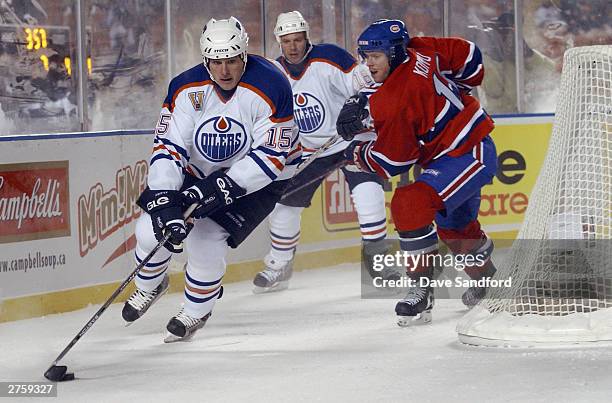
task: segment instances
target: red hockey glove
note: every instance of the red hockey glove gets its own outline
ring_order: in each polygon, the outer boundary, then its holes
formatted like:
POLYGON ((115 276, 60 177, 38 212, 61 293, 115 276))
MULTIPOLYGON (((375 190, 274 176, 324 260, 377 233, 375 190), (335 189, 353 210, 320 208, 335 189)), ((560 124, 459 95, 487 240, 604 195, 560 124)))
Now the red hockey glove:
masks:
POLYGON ((349 145, 344 152, 344 157, 348 162, 346 169, 353 171, 360 171, 370 173, 374 172, 367 163, 366 160, 365 152, 367 148, 373 145, 374 141, 352 141, 349 145))

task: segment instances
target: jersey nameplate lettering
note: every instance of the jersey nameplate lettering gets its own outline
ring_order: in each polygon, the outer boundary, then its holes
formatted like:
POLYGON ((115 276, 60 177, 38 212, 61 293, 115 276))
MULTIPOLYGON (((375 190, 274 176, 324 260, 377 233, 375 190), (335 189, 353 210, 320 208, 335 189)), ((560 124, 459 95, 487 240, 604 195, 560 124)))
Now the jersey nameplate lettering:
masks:
POLYGON ((413 72, 414 73, 422 76, 426 78, 427 78, 429 74, 431 57, 423 55, 418 52, 416 52, 416 59, 415 66, 413 72))

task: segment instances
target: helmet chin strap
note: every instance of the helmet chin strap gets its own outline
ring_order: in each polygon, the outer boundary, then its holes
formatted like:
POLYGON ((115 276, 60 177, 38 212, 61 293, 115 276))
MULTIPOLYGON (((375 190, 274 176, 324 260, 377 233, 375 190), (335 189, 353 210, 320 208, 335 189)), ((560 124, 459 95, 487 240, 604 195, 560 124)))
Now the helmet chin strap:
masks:
POLYGON ((410 59, 411 58, 407 55, 405 59, 401 62, 399 63, 395 63, 395 66, 391 65, 391 61, 389 59, 389 64, 390 68, 389 75, 398 67, 403 64, 408 62, 410 59))
MULTIPOLYGON (((392 60, 391 55, 388 55, 388 63, 390 67, 390 69, 389 74, 390 74, 398 67, 404 63, 411 59, 410 58, 408 54, 408 52, 406 52, 403 60, 398 62, 396 59, 392 64, 391 58, 392 60)), ((398 58, 398 55, 395 55, 393 59, 398 58)))
POLYGON ((302 63, 311 51, 313 49, 313 45, 311 44, 309 40, 307 40, 307 48, 305 52, 304 51, 304 55, 298 62, 294 63, 289 62, 289 61, 285 56, 282 50, 282 47, 279 43, 279 47, 284 58, 287 63, 296 65, 302 63))

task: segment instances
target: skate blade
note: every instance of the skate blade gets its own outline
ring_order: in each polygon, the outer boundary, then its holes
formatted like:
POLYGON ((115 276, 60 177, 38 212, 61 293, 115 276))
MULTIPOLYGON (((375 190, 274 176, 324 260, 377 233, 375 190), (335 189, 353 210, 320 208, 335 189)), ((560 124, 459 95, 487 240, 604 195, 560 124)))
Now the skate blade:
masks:
POLYGON ((407 327, 423 325, 430 323, 432 320, 432 316, 431 312, 426 311, 414 316, 404 316, 398 315, 397 318, 398 318, 397 322, 398 326, 403 327, 407 327))
POLYGON ((205 326, 208 319, 211 315, 211 313, 209 313, 198 326, 192 329, 190 333, 182 337, 174 335, 168 331, 164 340, 164 343, 185 342, 190 342, 193 337, 197 331, 201 329, 205 326))
POLYGON ((275 292, 281 291, 289 288, 289 282, 288 280, 286 281, 282 281, 271 287, 262 287, 254 286, 253 291, 254 294, 261 294, 275 292))
POLYGON ((168 343, 183 342, 188 342, 192 340, 193 336, 194 333, 192 333, 183 337, 180 337, 173 334, 169 332, 167 332, 167 334, 165 338, 164 339, 164 343, 168 343))
POLYGON ((480 299, 478 302, 474 303, 467 303, 463 302, 464 307, 468 309, 469 310, 470 310, 480 302, 480 299))

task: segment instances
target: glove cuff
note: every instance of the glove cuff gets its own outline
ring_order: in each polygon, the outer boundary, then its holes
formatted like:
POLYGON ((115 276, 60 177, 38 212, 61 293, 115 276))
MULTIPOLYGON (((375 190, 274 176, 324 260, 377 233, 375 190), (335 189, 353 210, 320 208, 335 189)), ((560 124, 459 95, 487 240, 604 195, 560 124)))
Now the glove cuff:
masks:
POLYGON ((236 199, 240 198, 246 194, 246 190, 240 186, 225 173, 218 171, 197 182, 183 192, 183 201, 185 205, 190 205, 196 203, 200 204, 192 214, 193 218, 203 218, 208 216, 218 210, 234 203, 236 199))
POLYGON ((136 204, 149 214, 165 209, 182 206, 183 197, 180 191, 172 190, 152 190, 147 187, 141 194, 136 202, 136 204))
POLYGON ((373 142, 359 142, 354 146, 353 153, 353 159, 354 163, 361 171, 369 173, 374 173, 374 170, 370 166, 367 161, 367 150, 372 146, 373 142))

